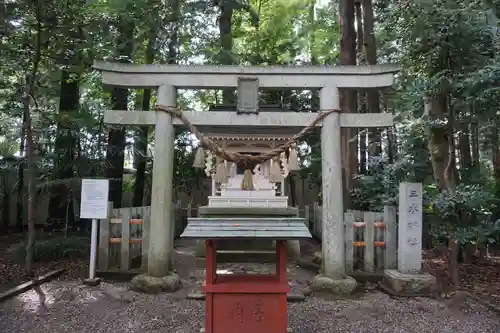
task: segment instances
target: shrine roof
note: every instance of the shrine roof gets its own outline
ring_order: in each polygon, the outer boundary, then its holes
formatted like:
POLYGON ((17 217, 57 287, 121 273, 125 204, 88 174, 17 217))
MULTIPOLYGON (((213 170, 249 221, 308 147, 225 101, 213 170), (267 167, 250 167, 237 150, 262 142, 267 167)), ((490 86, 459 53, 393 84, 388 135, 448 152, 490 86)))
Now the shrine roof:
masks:
POLYGON ((206 239, 226 239, 233 238, 242 239, 246 238, 287 239, 295 239, 312 238, 311 234, 304 222, 303 218, 288 217, 286 218, 237 218, 229 217, 227 218, 188 218, 188 224, 181 236, 183 238, 206 239))

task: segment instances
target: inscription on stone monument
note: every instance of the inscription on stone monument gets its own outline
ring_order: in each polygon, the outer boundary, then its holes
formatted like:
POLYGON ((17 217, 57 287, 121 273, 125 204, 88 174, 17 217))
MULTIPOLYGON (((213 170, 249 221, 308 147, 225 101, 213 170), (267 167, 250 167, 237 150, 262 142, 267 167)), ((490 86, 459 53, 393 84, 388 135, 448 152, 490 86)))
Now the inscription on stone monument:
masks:
POLYGON ((407 225, 408 229, 411 229, 419 226, 419 222, 414 220, 410 220, 407 225))
POLYGON ((413 214, 415 214, 419 212, 419 208, 417 204, 416 204, 413 203, 408 206, 408 213, 413 214))
POLYGON ((413 238, 409 238, 407 242, 409 246, 413 247, 417 246, 419 242, 418 241, 415 237, 411 237, 413 238))
POLYGON ((400 183, 399 190, 399 231, 398 270, 403 273, 419 273, 421 269, 422 235, 422 214, 423 210, 422 203, 422 183, 400 183))

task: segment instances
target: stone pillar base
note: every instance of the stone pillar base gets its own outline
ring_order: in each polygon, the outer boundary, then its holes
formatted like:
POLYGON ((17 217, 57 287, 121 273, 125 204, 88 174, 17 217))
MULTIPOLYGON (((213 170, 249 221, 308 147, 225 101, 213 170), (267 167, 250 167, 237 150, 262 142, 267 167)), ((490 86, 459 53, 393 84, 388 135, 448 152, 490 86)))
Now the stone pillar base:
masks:
POLYGON ((410 274, 402 273, 396 270, 386 270, 384 273, 383 281, 381 288, 388 293, 397 296, 429 296, 436 285, 436 278, 432 275, 428 273, 410 274))
POLYGON ((338 295, 347 295, 351 294, 356 290, 357 286, 357 282, 354 278, 347 276, 343 278, 338 279, 334 279, 321 274, 315 276, 312 282, 311 289, 314 291, 322 292, 326 292, 338 295))
POLYGON ((96 278, 91 279, 89 278, 83 280, 83 284, 87 285, 88 286, 96 286, 100 284, 101 280, 101 279, 96 277, 96 278))
POLYGON ((162 277, 156 277, 146 274, 141 274, 136 276, 131 280, 130 285, 130 289, 134 291, 154 294, 162 292, 174 292, 178 290, 181 286, 181 281, 179 275, 175 273, 170 273, 169 275, 162 277))

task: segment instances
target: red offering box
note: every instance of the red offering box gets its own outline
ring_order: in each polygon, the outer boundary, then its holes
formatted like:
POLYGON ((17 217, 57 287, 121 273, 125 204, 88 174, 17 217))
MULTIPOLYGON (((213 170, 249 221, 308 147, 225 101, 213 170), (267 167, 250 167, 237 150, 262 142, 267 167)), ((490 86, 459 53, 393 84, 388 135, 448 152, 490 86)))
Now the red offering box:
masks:
POLYGON ((287 294, 290 288, 288 284, 287 275, 286 239, 293 239, 310 238, 311 235, 302 218, 290 217, 262 218, 205 218, 188 218, 188 224, 181 237, 195 239, 204 239, 206 248, 206 279, 202 290, 206 293, 205 320, 205 333, 287 333, 287 294), (266 274, 216 275, 216 242, 225 239, 264 239, 276 241, 276 269, 275 274, 266 274))
POLYGON ((206 241, 207 251, 207 280, 203 289, 206 294, 206 320, 205 333, 287 333, 287 294, 290 290, 286 276, 286 256, 285 241, 277 241, 276 252, 277 250, 276 274, 270 275, 255 275, 251 274, 233 275, 215 275, 215 241, 206 241))

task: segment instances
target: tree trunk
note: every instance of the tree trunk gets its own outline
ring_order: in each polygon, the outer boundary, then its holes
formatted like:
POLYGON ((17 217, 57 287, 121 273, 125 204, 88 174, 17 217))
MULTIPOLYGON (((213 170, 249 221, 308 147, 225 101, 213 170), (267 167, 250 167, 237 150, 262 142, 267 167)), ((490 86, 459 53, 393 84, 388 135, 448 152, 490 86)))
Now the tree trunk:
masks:
MULTIPOLYGON (((75 134, 74 122, 72 116, 78 109, 80 96, 79 89, 79 79, 71 76, 70 72, 63 70, 61 80, 61 85, 59 107, 59 114, 57 126, 57 133, 55 143, 55 155, 56 153, 54 180, 58 181, 66 179, 70 179, 75 176, 74 171, 75 152, 77 141, 75 134)), ((71 184, 66 184, 62 183, 51 187, 51 195, 49 205, 49 221, 60 222, 64 222, 69 226, 74 225, 74 213, 73 202, 71 192, 71 184), (68 221, 64 220, 68 217, 68 221)))
POLYGON ((28 236, 26 247, 25 267, 26 273, 30 278, 34 276, 33 268, 35 235, 35 220, 36 216, 35 212, 36 198, 36 186, 35 182, 36 176, 36 165, 34 160, 35 156, 34 141, 30 111, 30 88, 26 87, 26 94, 24 104, 24 112, 26 121, 24 125, 26 130, 26 152, 27 170, 28 189, 27 212, 28 236))
MULTIPOLYGON (((125 130, 123 126, 115 126, 109 130, 108 139, 108 143, 106 153, 106 166, 105 177, 110 179, 109 200, 112 201, 115 208, 122 208, 123 186, 124 160, 124 153, 126 144, 125 139, 125 130)), ((133 38, 135 27, 132 21, 122 18, 120 23, 119 36, 117 40, 117 54, 121 58, 120 62, 129 63, 132 56, 133 48, 133 38)), ((113 110, 128 110, 128 89, 118 88, 113 88, 111 98, 113 110)))
POLYGON ((470 125, 471 129, 471 151, 472 165, 474 166, 478 166, 479 164, 480 155, 479 140, 479 136, 478 125, 476 120, 472 120, 470 125))
MULTIPOLYGON (((139 207, 143 206, 143 200, 145 187, 146 173, 146 168, 148 140, 148 126, 139 126, 135 134, 134 143, 134 167, 136 170, 135 183, 133 191, 132 207, 139 207)), ((142 104, 142 111, 148 111, 150 107, 151 89, 144 89, 142 104)))
MULTIPOLYGON (((146 177, 146 168, 148 141, 148 126, 139 126, 135 134, 134 143, 134 167, 136 170, 135 184, 133 192, 132 207, 139 207, 143 206, 144 193, 146 177)), ((153 27, 150 34, 146 51, 146 64, 153 64, 156 51, 157 27, 153 27)), ((150 111, 151 89, 144 89, 141 107, 143 111, 150 111)))
POLYGON ((492 161, 494 177, 496 185, 496 197, 500 199, 500 152, 499 133, 498 128, 497 126, 493 126, 491 136, 492 134, 491 141, 492 157, 492 161))
MULTIPOLYGON (((144 193, 146 181, 146 166, 147 156, 148 134, 148 126, 140 126, 135 134, 134 147, 134 151, 138 153, 134 157, 134 166, 136 170, 136 177, 133 196, 133 207, 144 206, 144 193)), ((168 64, 175 64, 177 59, 178 35, 178 30, 179 26, 178 21, 180 9, 178 0, 170 0, 169 2, 172 12, 172 16, 169 20, 172 24, 168 47, 168 64)), ((146 52, 146 64, 153 64, 157 50, 156 44, 158 37, 158 26, 153 26, 149 36, 146 52)), ((146 111, 150 111, 150 106, 152 89, 145 89, 143 95, 141 110, 146 111)))
MULTIPOLYGON (((221 50, 220 53, 219 61, 221 65, 233 65, 233 29, 232 25, 233 15, 234 10, 232 5, 229 1, 225 1, 220 5, 219 26, 219 34, 221 50)), ((234 89, 222 89, 222 103, 226 105, 229 104, 234 104, 236 100, 234 93, 234 89)))
POLYGON ((9 187, 8 180, 9 179, 8 175, 10 172, 10 168, 7 168, 0 176, 2 179, 2 211, 0 223, 0 235, 8 233, 10 217, 10 204, 11 204, 9 187))
MULTIPOLYGON (((364 52, 366 60, 369 65, 377 65, 377 56, 376 43, 374 29, 374 13, 372 0, 362 0, 363 7, 364 37, 364 52)), ((370 128, 369 131, 368 140, 370 148, 369 151, 371 155, 375 156, 380 155, 382 151, 381 140, 381 129, 377 128, 370 128)), ((380 113, 379 97, 379 93, 377 89, 368 89, 367 94, 367 109, 369 113, 380 113)))
POLYGON ((468 123, 464 122, 461 125, 461 130, 459 136, 459 143, 460 165, 460 170, 466 170, 472 168, 472 158, 470 140, 470 136, 469 127, 468 123))
POLYGON ((25 137, 26 133, 24 124, 26 123, 26 116, 23 111, 23 117, 20 136, 20 145, 19 149, 20 153, 23 157, 18 165, 18 175, 17 192, 16 215, 16 232, 23 232, 24 228, 24 200, 25 202, 24 193, 25 182, 24 179, 24 170, 26 166, 25 159, 25 137))
MULTIPOLYGON (((428 128, 428 147, 435 180, 439 191, 454 191, 457 184, 456 167, 454 162, 455 152, 453 130, 455 123, 455 119, 454 112, 448 103, 448 93, 442 92, 436 96, 427 99, 425 105, 425 113, 429 116, 429 120, 436 124, 446 124, 448 125, 435 126, 428 128)), ((448 258, 448 263, 450 277, 455 288, 459 286, 459 279, 458 260, 461 246, 460 242, 454 235, 455 230, 449 229, 448 258)), ((449 221, 456 224, 459 221, 449 221)))
MULTIPOLYGON (((443 126, 430 127, 428 131, 428 146, 434 177, 439 191, 450 188, 449 177, 445 174, 450 173, 446 169, 449 165, 450 154, 449 149, 450 146, 448 128, 443 126)), ((447 121, 447 111, 446 95, 442 94, 441 95, 427 99, 425 106, 425 113, 429 116, 430 120, 443 123, 447 121)))
MULTIPOLYGON (((220 64, 225 65, 229 65, 233 64, 232 47, 233 49, 232 22, 232 18, 234 9, 230 1, 224 1, 220 6, 219 27, 220 39, 221 51, 219 59, 220 64)), ((235 93, 234 89, 223 89, 223 104, 235 104, 235 93)))
MULTIPOLYGON (((177 51, 179 44, 179 37, 178 33, 180 26, 180 22, 179 22, 181 14, 179 0, 170 0, 172 11, 172 19, 170 20, 173 24, 170 36, 170 40, 168 46, 168 64, 177 64, 177 51)), ((232 47, 232 40, 231 42, 231 49, 232 47)))
MULTIPOLYGON (((360 65, 365 64, 366 60, 364 56, 364 40, 363 21, 361 4, 360 0, 357 0, 355 4, 355 8, 357 40, 357 54, 359 55, 358 62, 360 65)), ((360 156, 359 159, 359 168, 358 172, 362 174, 366 173, 367 167, 367 158, 366 141, 367 137, 366 133, 366 129, 358 130, 359 152, 360 156)), ((366 113, 367 107, 366 102, 367 104, 366 90, 359 90, 358 93, 358 105, 359 113, 366 113)))
MULTIPOLYGON (((340 65, 356 65, 356 35, 354 26, 355 16, 355 8, 353 0, 340 0, 339 8, 340 32, 340 65)), ((345 128, 342 131, 342 142, 344 178, 344 208, 351 208, 350 190, 353 188, 353 177, 357 172, 357 140, 351 140, 356 134, 356 130, 345 128)), ((353 113, 357 112, 357 92, 351 89, 340 89, 340 105, 343 112, 353 113)))
POLYGON ((459 241, 455 240, 452 240, 450 245, 449 248, 449 271, 450 277, 454 287, 457 289, 460 283, 459 270, 459 264, 458 259, 460 252, 460 245, 459 241))
MULTIPOLYGON (((42 27, 41 18, 42 8, 39 2, 35 0, 36 34, 32 44, 35 51, 33 59, 33 66, 27 78, 23 93, 23 125, 26 135, 26 154, 27 174, 28 188, 27 213, 28 235, 26 246, 25 269, 26 273, 30 279, 34 277, 33 267, 34 255, 34 249, 36 233, 35 227, 36 219, 36 163, 35 141, 30 110, 31 97, 35 95, 35 89, 37 80, 38 70, 41 59, 42 27)), ((34 289, 38 292, 40 299, 40 304, 45 305, 45 297, 43 292, 39 287, 34 289)))
POLYGON ((455 137, 456 117, 455 110, 451 104, 451 100, 449 96, 447 100, 448 104, 448 151, 449 157, 447 166, 445 170, 445 179, 448 185, 447 186, 448 189, 454 189, 457 185, 459 181, 456 162, 456 150, 455 137))

